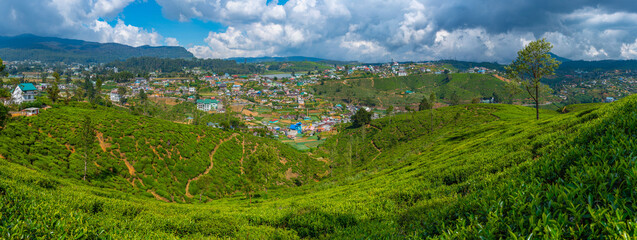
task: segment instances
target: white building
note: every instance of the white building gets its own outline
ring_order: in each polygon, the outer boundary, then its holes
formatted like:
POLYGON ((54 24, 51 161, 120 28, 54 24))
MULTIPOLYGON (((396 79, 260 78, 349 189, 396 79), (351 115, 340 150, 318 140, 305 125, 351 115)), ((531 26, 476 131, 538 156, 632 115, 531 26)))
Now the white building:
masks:
POLYGON ((115 89, 110 92, 110 100, 114 102, 120 102, 120 95, 117 90, 118 89, 115 89))
POLYGON ((218 100, 206 99, 198 99, 196 102, 198 111, 199 110, 206 111, 218 110, 221 104, 220 105, 218 100))
POLYGON ((23 102, 27 102, 34 101, 37 93, 37 88, 31 83, 21 83, 16 87, 12 94, 12 102, 16 104, 20 104, 23 102))

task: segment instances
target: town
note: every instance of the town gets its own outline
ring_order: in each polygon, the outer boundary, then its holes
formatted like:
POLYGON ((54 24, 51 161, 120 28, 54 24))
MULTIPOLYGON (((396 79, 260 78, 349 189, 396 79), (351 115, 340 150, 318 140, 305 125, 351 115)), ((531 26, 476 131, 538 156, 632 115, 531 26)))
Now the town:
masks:
MULTIPOLYGON (((387 106, 379 96, 377 101, 343 99, 325 94, 326 83, 339 84, 338 88, 361 84, 366 79, 407 79, 411 76, 418 77, 426 76, 443 78, 451 73, 494 76, 501 79, 504 74, 501 70, 477 66, 460 69, 451 64, 443 62, 409 63, 392 62, 383 64, 332 65, 312 63, 314 67, 297 72, 269 71, 264 73, 241 74, 215 73, 214 69, 184 68, 179 72, 163 73, 161 69, 141 74, 135 74, 102 64, 48 64, 35 61, 6 62, 8 77, 3 83, 1 95, 5 104, 10 106, 14 115, 36 115, 40 108, 51 102, 44 96, 56 93, 63 102, 84 100, 84 96, 94 94, 95 103, 126 108, 150 115, 149 104, 166 108, 184 108, 164 119, 187 124, 202 124, 212 127, 248 131, 285 142, 300 150, 307 150, 315 148, 337 132, 339 124, 350 122, 351 117, 361 108, 372 113, 370 118, 375 119, 390 114, 417 109, 420 96, 427 96, 424 92, 418 96, 423 87, 396 91, 394 99, 413 99, 387 106), (234 124, 229 121, 234 118, 234 124)), ((632 72, 615 72, 600 74, 598 78, 592 79, 584 73, 564 76, 564 79, 579 77, 577 82, 571 81, 554 87, 556 96, 548 99, 565 103, 594 102, 597 96, 598 101, 611 102, 618 98, 637 91, 637 85, 632 72)), ((465 102, 491 103, 501 101, 494 91, 494 96, 485 93, 479 100, 466 99, 465 102)), ((283 67, 294 67, 298 63, 256 64, 259 68, 279 70, 283 67)), ((452 98, 458 96, 442 96, 435 108, 463 102, 452 98)))

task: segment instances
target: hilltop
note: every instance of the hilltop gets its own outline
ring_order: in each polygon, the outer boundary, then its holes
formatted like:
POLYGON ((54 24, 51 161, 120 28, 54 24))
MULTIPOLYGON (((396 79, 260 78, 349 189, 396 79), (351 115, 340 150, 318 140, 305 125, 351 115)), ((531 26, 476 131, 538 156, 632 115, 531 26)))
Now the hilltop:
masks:
POLYGON ((171 58, 195 58, 192 54, 182 47, 157 46, 159 47, 148 46, 133 47, 121 44, 113 43, 98 43, 79 40, 50 37, 44 37, 28 34, 9 37, 4 37, 0 36, 0 56, 7 61, 17 61, 32 60, 46 62, 87 63, 105 63, 117 60, 124 60, 133 57, 140 57, 144 56, 148 57, 171 58))
POLYGON ((495 95, 501 101, 517 101, 524 99, 524 95, 518 95, 510 96, 505 87, 506 82, 489 74, 457 73, 449 74, 416 74, 408 76, 401 76, 381 78, 376 76, 365 76, 340 80, 327 80, 314 87, 314 93, 332 101, 349 103, 354 102, 359 102, 366 105, 382 107, 416 105, 426 96, 428 97, 432 92, 436 94, 440 102, 451 103, 454 96, 459 103, 469 103, 475 98, 489 98, 495 95))
MULTIPOLYGON (((229 160, 240 158, 242 138, 250 142, 266 141, 214 130, 125 115, 115 109, 92 110, 80 107, 62 107, 36 117, 12 120, 1 133, 0 190, 1 214, 10 217, 0 223, 0 232, 3 236, 105 238, 228 238, 243 239, 266 238, 290 239, 305 238, 423 238, 446 239, 475 238, 590 238, 632 236, 636 227, 632 224, 634 195, 633 167, 637 116, 637 96, 633 95, 611 104, 589 104, 569 106, 561 112, 542 110, 539 121, 534 120, 534 109, 518 106, 495 104, 460 105, 386 117, 373 121, 368 127, 354 128, 342 126, 338 135, 331 138, 317 150, 304 156, 297 152, 287 153, 285 167, 296 160, 305 180, 299 187, 290 186, 257 190, 251 204, 244 195, 228 195, 203 203, 192 201, 188 204, 168 203, 113 186, 97 186, 94 182, 84 183, 78 175, 66 174, 62 159, 73 150, 66 150, 64 139, 71 139, 75 121, 64 118, 79 113, 104 114, 98 129, 111 144, 106 150, 113 150, 119 170, 114 178, 121 179, 119 185, 132 185, 124 181, 132 177, 116 155, 122 151, 130 162, 135 154, 160 162, 159 157, 136 150, 127 151, 122 146, 134 147, 136 143, 168 150, 173 146, 191 159, 176 161, 175 167, 193 164, 198 172, 165 171, 175 174, 180 183, 205 169, 215 145, 205 146, 196 143, 200 131, 206 131, 201 141, 217 143, 225 139, 240 138, 222 143, 214 156, 226 145, 229 160), (56 123, 72 122, 69 126, 45 124, 56 117, 63 119, 56 123), (106 135, 107 130, 121 126, 121 134, 106 135), (61 153, 62 157, 49 157, 41 152, 61 153), (192 145, 204 151, 187 150, 184 145, 192 145), (18 141, 13 139, 17 136, 30 136, 18 141)), ((97 143, 94 147, 100 163, 109 164, 106 154, 97 143)), ((177 196, 182 186, 165 190, 177 196)), ((156 185, 175 186, 158 179, 156 185)), ((215 187, 228 186, 224 182, 207 185, 215 187)), ((170 150, 172 158, 179 153, 170 150)))

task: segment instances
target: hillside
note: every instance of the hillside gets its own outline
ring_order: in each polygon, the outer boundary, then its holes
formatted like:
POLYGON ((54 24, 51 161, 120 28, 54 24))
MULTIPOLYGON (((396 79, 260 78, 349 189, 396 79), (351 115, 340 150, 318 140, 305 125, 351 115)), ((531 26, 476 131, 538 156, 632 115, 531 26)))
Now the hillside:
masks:
POLYGON ((215 73, 223 75, 223 73, 234 74, 245 74, 258 73, 259 69, 255 65, 249 64, 239 64, 232 60, 210 59, 172 59, 152 57, 132 57, 123 61, 117 60, 104 65, 108 67, 115 67, 122 71, 127 71, 139 74, 145 74, 151 72, 162 72, 171 73, 183 71, 183 68, 200 68, 205 73, 215 73))
POLYGON ((7 61, 14 61, 33 60, 47 62, 88 63, 105 63, 117 60, 124 60, 133 57, 140 57, 144 56, 148 57, 169 58, 194 58, 194 56, 183 47, 174 47, 162 46, 158 47, 146 46, 135 47, 114 43, 100 43, 69 39, 50 37, 42 37, 28 34, 11 37, 4 37, 0 36, 0 55, 7 61))
POLYGON ((396 106, 405 106, 418 103, 434 91, 441 102, 450 103, 454 93, 458 98, 460 103, 470 103, 473 98, 492 97, 494 93, 505 101, 511 100, 518 101, 526 97, 521 94, 509 97, 505 87, 505 82, 490 75, 482 74, 454 73, 449 75, 441 74, 423 74, 400 77, 390 77, 386 78, 368 77, 340 80, 328 80, 314 87, 315 93, 330 100, 338 102, 359 102, 368 105, 387 107, 391 105, 396 106), (406 90, 413 93, 406 94, 406 90))
MULTIPOLYGON (((42 238, 232 238, 236 239, 361 238, 387 238, 480 239, 517 238, 586 239, 630 237, 635 235, 634 212, 634 167, 637 127, 637 96, 631 96, 611 104, 569 106, 567 114, 542 110, 539 122, 534 119, 534 109, 518 106, 491 104, 462 105, 394 116, 373 121, 369 127, 345 128, 308 157, 318 159, 304 162, 302 155, 297 155, 300 168, 324 170, 317 182, 295 187, 284 187, 258 190, 251 205, 245 196, 232 195, 205 203, 194 201, 190 204, 164 203, 149 196, 141 196, 79 180, 78 175, 71 176, 54 172, 56 157, 47 158, 39 151, 65 152, 64 141, 56 148, 45 148, 60 140, 63 131, 45 125, 38 119, 46 114, 65 116, 64 111, 79 113, 92 110, 63 107, 38 116, 11 122, 0 134, 2 145, 20 146, 31 141, 39 146, 12 153, 2 149, 0 163, 0 214, 10 217, 0 220, 0 234, 4 236, 42 238), (18 130, 31 132, 24 139, 11 143, 18 130), (329 163, 329 168, 319 168, 323 162, 329 163), (310 163, 318 163, 314 169, 310 163)), ((118 135, 110 136, 112 144, 133 141, 144 144, 144 132, 153 132, 153 120, 135 121, 111 119, 111 122, 126 121, 121 142, 118 135)), ((171 139, 172 144, 194 145, 199 129, 185 125, 171 125, 171 135, 188 135, 189 139, 171 139)), ((229 138, 232 134, 213 131, 202 138, 216 142, 229 138)), ((122 163, 117 179, 128 177, 122 163)), ((103 123, 98 132, 113 127, 103 123)), ((108 116, 112 110, 98 109, 108 116)), ((101 155, 100 145, 93 148, 101 155)), ((209 161, 201 159, 201 168, 209 161)))
POLYGON ((108 189, 113 189, 136 195, 143 195, 173 202, 185 202, 200 201, 201 195, 193 200, 193 195, 203 194, 203 200, 221 198, 238 192, 245 193, 254 188, 290 187, 314 181, 314 174, 325 171, 324 164, 299 153, 274 141, 236 133, 231 133, 201 126, 184 125, 146 117, 135 116, 119 110, 101 107, 94 109, 87 107, 62 107, 45 111, 36 117, 18 119, 6 125, 0 137, 0 155, 7 160, 64 178, 79 179, 83 177, 84 153, 89 157, 87 179, 88 185, 108 189), (81 135, 84 120, 83 116, 91 116, 96 140, 88 148, 83 146, 81 135), (257 166, 261 171, 252 171, 257 166))

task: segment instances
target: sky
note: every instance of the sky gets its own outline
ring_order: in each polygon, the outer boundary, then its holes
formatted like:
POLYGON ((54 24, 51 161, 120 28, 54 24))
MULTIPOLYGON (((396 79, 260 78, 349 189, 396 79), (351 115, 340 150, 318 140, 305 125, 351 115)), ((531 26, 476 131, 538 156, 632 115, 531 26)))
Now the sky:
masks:
POLYGON ((113 42, 135 46, 147 45, 158 46, 182 46, 199 58, 219 58, 275 56, 303 56, 339 60, 352 60, 364 62, 419 61, 446 59, 508 63, 515 58, 517 52, 529 42, 543 37, 554 45, 553 52, 560 56, 576 60, 637 59, 637 4, 632 0, 589 1, 585 0, 381 0, 194 0, 0 0, 0 35, 10 36, 28 33, 43 36, 49 36, 101 42, 113 42))

